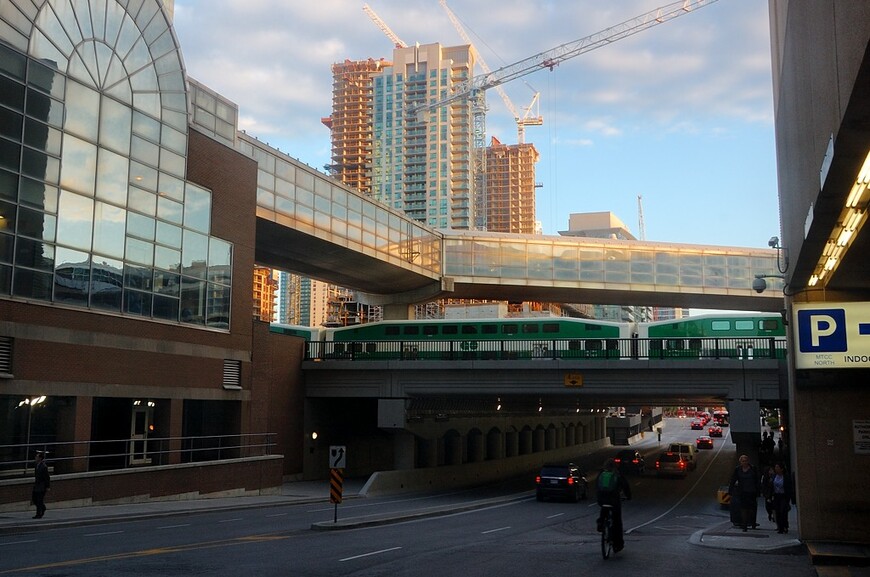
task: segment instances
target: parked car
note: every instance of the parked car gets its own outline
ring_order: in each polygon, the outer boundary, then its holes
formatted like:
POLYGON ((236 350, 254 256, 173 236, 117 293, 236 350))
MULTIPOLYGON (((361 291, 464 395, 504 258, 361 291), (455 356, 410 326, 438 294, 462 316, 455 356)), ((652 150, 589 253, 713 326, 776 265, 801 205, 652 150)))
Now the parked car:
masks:
POLYGON ((617 466, 620 473, 627 474, 637 474, 642 475, 645 470, 645 462, 644 458, 637 450, 626 449, 618 452, 614 458, 614 462, 617 466))
POLYGON ((690 443, 671 443, 668 448, 668 452, 674 452, 682 455, 687 462, 689 470, 694 470, 697 464, 696 461, 697 450, 694 444, 690 443))
POLYGON ((564 463, 562 464, 548 464, 543 466, 536 478, 536 497, 538 501, 542 501, 546 498, 552 497, 559 498, 566 498, 574 503, 587 498, 588 484, 585 475, 578 466, 572 463, 564 463))
POLYGON ((713 439, 709 436, 699 436, 696 440, 696 447, 699 449, 713 449, 713 439))
POLYGON ((715 425, 708 428, 708 435, 711 437, 722 437, 723 435, 723 431, 721 427, 717 425, 715 425))
POLYGON ((680 453, 667 451, 660 454, 656 462, 656 472, 658 476, 669 476, 686 477, 688 473, 688 465, 687 461, 683 459, 680 453))

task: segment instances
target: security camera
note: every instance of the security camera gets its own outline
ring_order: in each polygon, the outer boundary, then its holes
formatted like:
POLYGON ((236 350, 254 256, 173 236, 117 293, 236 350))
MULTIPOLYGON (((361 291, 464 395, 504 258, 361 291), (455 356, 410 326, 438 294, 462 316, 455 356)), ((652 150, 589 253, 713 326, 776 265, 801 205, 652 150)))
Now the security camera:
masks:
POLYGON ((774 248, 778 247, 779 242, 779 238, 776 236, 772 236, 768 242, 769 247, 774 248))
POLYGON ((766 290, 767 286, 765 279, 761 278, 755 278, 752 283, 752 289, 758 293, 762 293, 766 290))

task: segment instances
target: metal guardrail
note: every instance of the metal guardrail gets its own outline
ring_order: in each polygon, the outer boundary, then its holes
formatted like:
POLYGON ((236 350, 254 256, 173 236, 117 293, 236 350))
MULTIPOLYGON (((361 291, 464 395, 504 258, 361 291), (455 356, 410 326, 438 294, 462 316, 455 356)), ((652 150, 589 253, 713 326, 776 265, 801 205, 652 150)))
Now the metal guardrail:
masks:
POLYGON ((556 339, 437 341, 415 340, 389 341, 312 341, 307 344, 305 361, 350 360, 354 361, 377 360, 436 360, 445 361, 468 360, 543 360, 552 359, 575 360, 598 359, 621 360, 730 359, 749 361, 760 359, 785 359, 787 352, 787 339, 783 337, 719 338, 614 338, 598 339, 586 338, 556 339))
POLYGON ((46 462, 57 472, 73 471, 78 472, 102 471, 163 465, 174 463, 189 463, 271 455, 276 443, 276 433, 251 433, 247 434, 201 436, 136 438, 66 442, 50 442, 42 441, 26 444, 0 445, 0 480, 32 475, 34 455, 38 452, 46 453, 46 462))

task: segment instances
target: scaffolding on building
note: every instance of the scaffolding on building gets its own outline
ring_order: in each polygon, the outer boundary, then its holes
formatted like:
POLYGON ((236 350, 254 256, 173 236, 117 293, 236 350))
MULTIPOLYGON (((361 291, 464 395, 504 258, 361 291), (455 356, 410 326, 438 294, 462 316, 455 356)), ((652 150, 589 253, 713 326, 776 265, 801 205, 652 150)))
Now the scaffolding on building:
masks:
POLYGON ((371 110, 372 102, 372 75, 391 63, 382 59, 370 59, 357 61, 349 60, 332 65, 333 81, 332 98, 333 102, 331 115, 320 120, 331 130, 331 163, 323 166, 327 173, 343 183, 358 190, 367 195, 371 195, 372 135, 371 110))

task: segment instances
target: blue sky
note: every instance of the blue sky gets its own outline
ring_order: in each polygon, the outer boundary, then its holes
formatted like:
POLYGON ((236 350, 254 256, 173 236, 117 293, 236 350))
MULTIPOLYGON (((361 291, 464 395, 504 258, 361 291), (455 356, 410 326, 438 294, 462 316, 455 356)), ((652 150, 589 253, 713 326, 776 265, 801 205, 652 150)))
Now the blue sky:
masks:
MULTIPOLYGON (((521 110, 538 91, 544 125, 526 127, 526 141, 534 144, 542 156, 536 167, 537 193, 536 212, 546 235, 567 229, 569 213, 612 211, 639 237, 637 195, 642 195, 645 235, 649 241, 766 248, 768 239, 779 232, 767 0, 719 0, 694 12, 562 63, 553 72, 539 71, 503 86, 516 108, 521 110)), ((239 105, 241 129, 319 170, 330 161, 329 133, 319 120, 331 113, 331 64, 348 59, 391 58, 393 44, 363 11, 363 1, 323 0, 314 3, 280 0, 175 0, 175 25, 188 74, 239 105)), ((666 4, 663 0, 447 0, 492 70, 600 31, 666 4)), ((370 7, 406 44, 438 42, 450 46, 464 43, 437 0, 369 0, 370 7)), ((488 91, 487 134, 509 144, 517 142, 516 125, 497 92, 488 91)))

